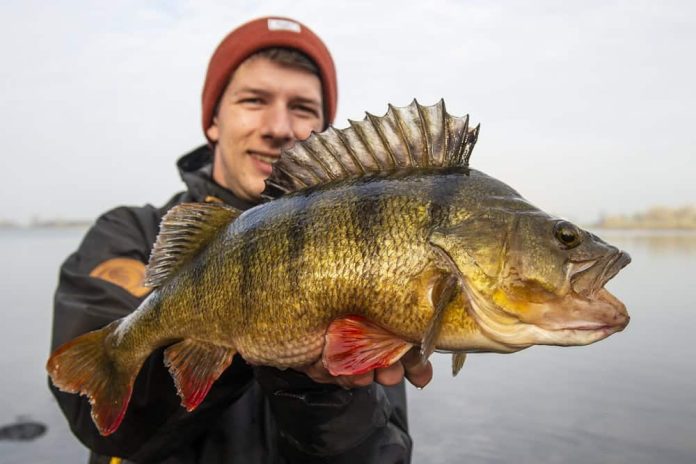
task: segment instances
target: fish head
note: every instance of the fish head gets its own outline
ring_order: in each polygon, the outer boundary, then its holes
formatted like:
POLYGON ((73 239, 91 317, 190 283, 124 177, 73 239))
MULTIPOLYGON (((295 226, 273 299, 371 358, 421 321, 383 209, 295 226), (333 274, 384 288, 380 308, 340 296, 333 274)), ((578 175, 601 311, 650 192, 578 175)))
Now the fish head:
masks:
POLYGON ((467 218, 434 239, 434 243, 444 250, 459 271, 463 288, 469 300, 469 311, 480 327, 483 334, 496 343, 499 351, 515 351, 536 344, 568 346, 593 343, 624 329, 630 320, 625 305, 604 288, 605 284, 630 262, 629 255, 568 221, 550 216, 518 198, 509 200, 507 207, 497 206, 467 218))
POLYGON ((597 341, 624 329, 630 320, 624 304, 611 294, 605 287, 606 283, 631 261, 630 256, 591 233, 568 221, 537 213, 520 215, 515 222, 515 230, 510 230, 507 252, 503 258, 501 269, 497 276, 493 300, 503 311, 523 324, 535 326, 538 338, 535 343, 562 345, 583 345, 597 341))

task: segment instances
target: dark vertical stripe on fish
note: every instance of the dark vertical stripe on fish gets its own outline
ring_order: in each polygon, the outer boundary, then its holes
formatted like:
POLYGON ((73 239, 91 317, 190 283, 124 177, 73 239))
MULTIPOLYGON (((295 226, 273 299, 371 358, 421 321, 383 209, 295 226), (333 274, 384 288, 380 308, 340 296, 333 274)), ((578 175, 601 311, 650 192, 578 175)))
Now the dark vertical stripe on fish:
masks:
MULTIPOLYGON (((296 215, 295 223, 287 222, 287 229, 285 232, 287 244, 287 251, 288 277, 292 287, 297 289, 301 288, 301 275, 303 268, 302 263, 306 242, 306 237, 307 228, 311 220, 311 200, 307 197, 300 197, 293 198, 294 202, 298 204, 297 209, 300 213, 296 215)), ((277 232, 283 233, 281 230, 277 232)))
POLYGON ((446 211, 443 205, 438 201, 436 196, 431 196, 428 205, 428 219, 431 227, 436 227, 442 225, 446 216, 446 211))
POLYGON ((188 287, 192 289, 194 296, 193 302, 196 306, 194 310, 198 311, 202 309, 198 306, 204 301, 206 296, 205 293, 207 290, 204 284, 205 278, 205 268, 200 260, 194 263, 189 274, 190 283, 188 287))
POLYGON ((447 174, 443 174, 439 175, 433 175, 426 177, 428 184, 428 193, 430 201, 428 208, 429 216, 432 226, 444 224, 449 214, 449 208, 453 201, 457 196, 460 183, 447 181, 447 174))
POLYGON ((254 228, 250 228, 240 238, 244 244, 240 250, 240 289, 242 306, 241 311, 245 313, 248 312, 251 305, 251 294, 253 290, 253 275, 254 271, 253 266, 258 250, 257 241, 251 236, 257 232, 254 228))
POLYGON ((384 219, 384 200, 385 181, 381 179, 369 179, 359 191, 358 196, 350 201, 353 217, 353 223, 356 227, 357 242, 364 264, 362 276, 366 292, 365 297, 369 299, 378 283, 375 278, 373 266, 382 252, 379 239, 382 231, 380 226, 384 219))

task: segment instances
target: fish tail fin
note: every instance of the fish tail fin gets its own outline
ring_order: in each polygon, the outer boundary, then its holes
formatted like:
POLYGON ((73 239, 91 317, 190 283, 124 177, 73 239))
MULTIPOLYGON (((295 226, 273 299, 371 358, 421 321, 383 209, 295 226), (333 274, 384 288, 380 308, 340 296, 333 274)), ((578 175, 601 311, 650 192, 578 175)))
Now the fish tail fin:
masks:
POLYGON ((53 384, 62 391, 87 396, 92 408, 92 418, 101 435, 106 436, 111 434, 118 428, 124 417, 131 395, 135 378, 142 364, 142 360, 133 366, 123 366, 110 356, 105 346, 105 340, 118 326, 119 320, 101 329, 87 333, 64 344, 54 351, 47 362, 46 368, 53 384))

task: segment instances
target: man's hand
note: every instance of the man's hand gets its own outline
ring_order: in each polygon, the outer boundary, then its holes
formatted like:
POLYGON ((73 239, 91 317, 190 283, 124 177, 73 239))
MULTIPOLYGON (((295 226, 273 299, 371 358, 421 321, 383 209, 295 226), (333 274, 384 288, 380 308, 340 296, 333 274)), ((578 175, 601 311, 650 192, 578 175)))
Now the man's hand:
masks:
POLYGON ((323 364, 321 359, 310 365, 295 369, 305 374, 317 383, 331 383, 339 385, 345 388, 353 388, 366 386, 374 381, 386 386, 391 386, 400 383, 404 377, 416 387, 421 388, 428 384, 432 378, 433 373, 430 361, 422 363, 420 358, 419 349, 414 347, 396 363, 390 366, 373 370, 364 374, 348 376, 334 376, 330 374, 323 364))

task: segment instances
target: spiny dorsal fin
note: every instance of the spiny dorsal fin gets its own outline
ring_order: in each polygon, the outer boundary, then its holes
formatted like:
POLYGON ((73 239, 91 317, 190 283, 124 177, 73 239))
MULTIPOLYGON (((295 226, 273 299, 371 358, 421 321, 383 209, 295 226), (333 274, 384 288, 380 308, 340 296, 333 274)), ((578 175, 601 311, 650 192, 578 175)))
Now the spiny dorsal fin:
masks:
POLYGON ((468 167, 469 159, 478 136, 479 126, 470 129, 468 116, 456 117, 447 114, 443 100, 432 106, 421 106, 415 99, 409 106, 401 108, 390 105, 387 113, 380 117, 368 113, 362 121, 351 121, 348 128, 338 130, 331 127, 319 134, 314 133, 305 141, 298 143, 283 153, 281 158, 273 167, 273 172, 266 182, 265 198, 272 198, 272 192, 289 193, 338 180, 371 175, 386 174, 412 168, 468 167))
POLYGON ((171 208, 162 219, 158 236, 153 248, 146 272, 144 285, 150 287, 156 287, 160 286, 210 242, 217 232, 239 216, 242 212, 227 205, 216 203, 182 203, 171 208))

